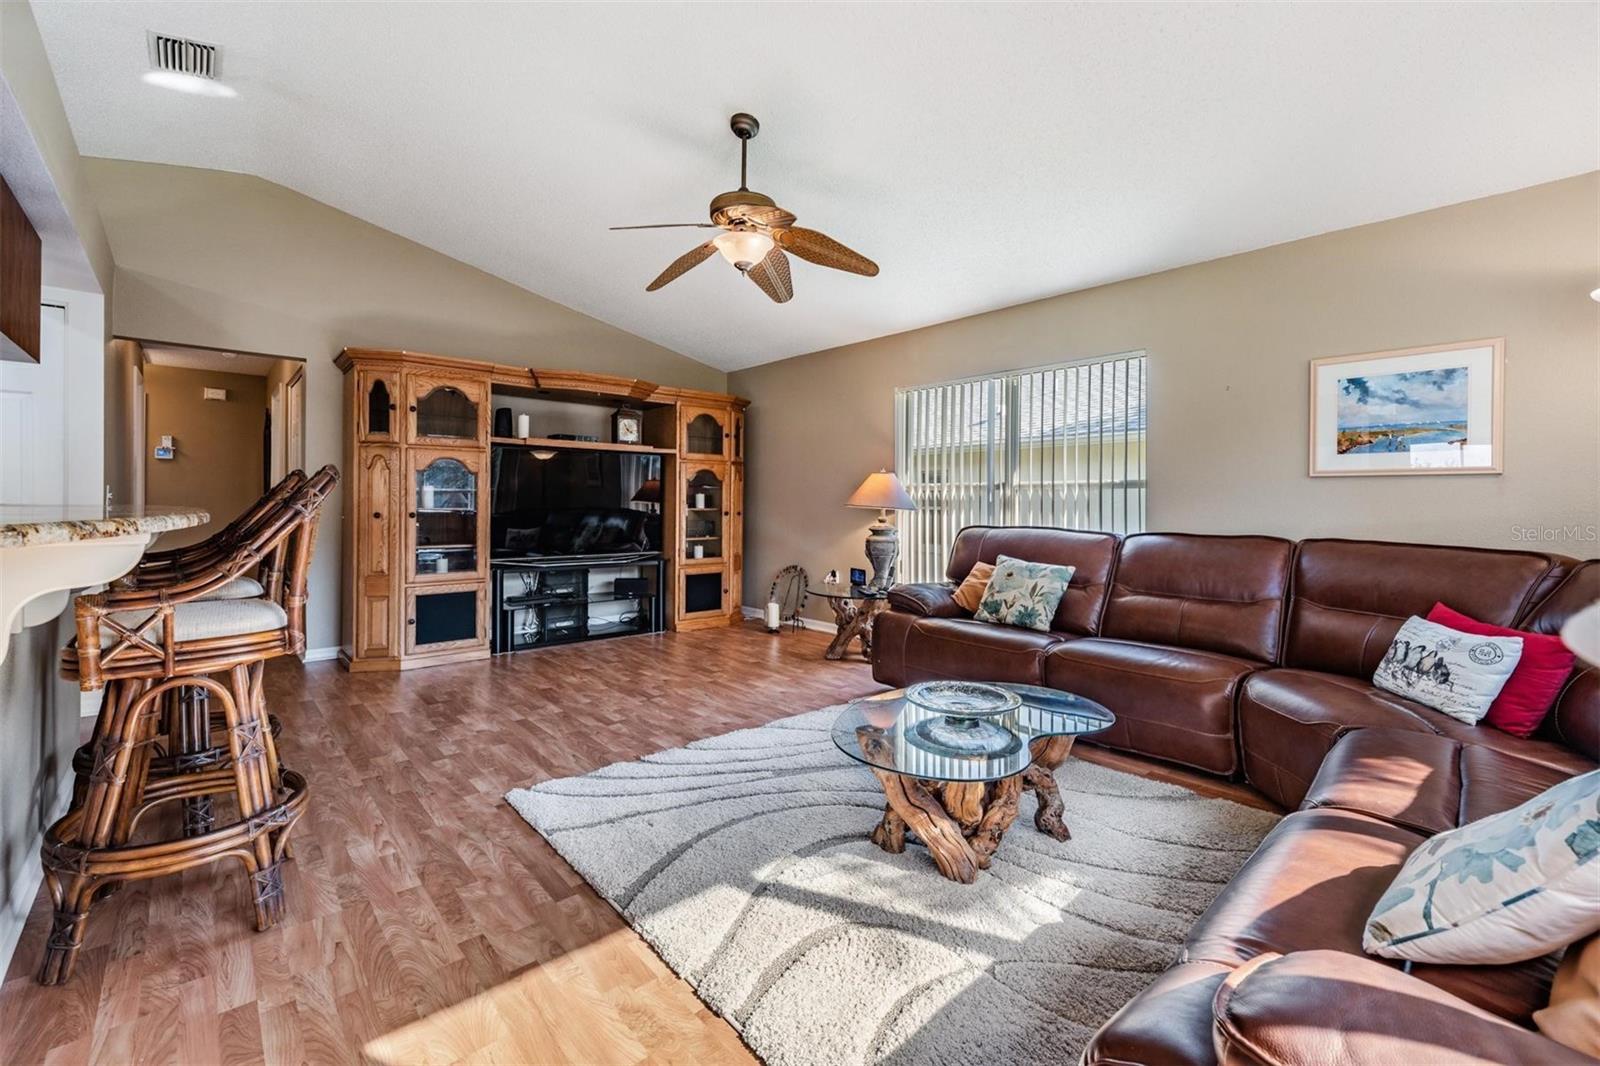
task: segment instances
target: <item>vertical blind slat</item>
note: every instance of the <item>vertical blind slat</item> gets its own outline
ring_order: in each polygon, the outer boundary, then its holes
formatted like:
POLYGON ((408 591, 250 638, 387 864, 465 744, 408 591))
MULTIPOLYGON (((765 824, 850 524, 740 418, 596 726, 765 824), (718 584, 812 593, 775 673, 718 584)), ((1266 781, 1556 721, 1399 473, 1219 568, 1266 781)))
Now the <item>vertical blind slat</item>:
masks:
POLYGON ((901 581, 942 581, 946 559, 958 531, 972 524, 1025 524, 1131 532, 1143 530, 1147 511, 1145 460, 1147 359, 1139 354, 897 391, 895 408, 897 468, 918 510, 902 515, 901 581))

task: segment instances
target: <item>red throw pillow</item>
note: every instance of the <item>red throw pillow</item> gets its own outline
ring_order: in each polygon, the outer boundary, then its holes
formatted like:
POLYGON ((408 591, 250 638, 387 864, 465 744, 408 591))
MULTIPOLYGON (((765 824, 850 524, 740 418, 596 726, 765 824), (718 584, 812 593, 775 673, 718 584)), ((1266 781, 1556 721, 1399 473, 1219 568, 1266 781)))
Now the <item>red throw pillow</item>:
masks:
POLYGON ((1442 603, 1435 603, 1426 620, 1466 633, 1485 636, 1519 637, 1524 641, 1522 654, 1513 672, 1491 705, 1482 722, 1519 737, 1531 736, 1549 711, 1574 667, 1575 657, 1556 636, 1539 634, 1481 622, 1455 611, 1442 603))

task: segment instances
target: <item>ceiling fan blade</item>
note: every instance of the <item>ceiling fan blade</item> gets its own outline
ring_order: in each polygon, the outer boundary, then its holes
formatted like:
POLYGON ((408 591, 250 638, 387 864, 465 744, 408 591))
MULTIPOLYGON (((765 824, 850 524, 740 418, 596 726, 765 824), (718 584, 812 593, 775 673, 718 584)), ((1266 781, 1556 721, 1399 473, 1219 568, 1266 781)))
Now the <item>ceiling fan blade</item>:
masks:
POLYGON ((775 245, 762 260, 747 270, 745 274, 775 302, 784 303, 792 298, 793 292, 791 275, 787 259, 782 250, 775 245))
POLYGON ((646 288, 647 292, 659 289, 716 253, 716 248, 712 241, 707 241, 681 256, 671 264, 653 281, 646 288))
POLYGON ((876 264, 822 233, 809 229, 793 227, 774 230, 773 236, 781 247, 803 259, 818 265, 871 277, 878 275, 879 269, 876 264))
POLYGON ((681 224, 658 224, 609 227, 611 231, 665 228, 717 228, 711 223, 683 223, 681 224))

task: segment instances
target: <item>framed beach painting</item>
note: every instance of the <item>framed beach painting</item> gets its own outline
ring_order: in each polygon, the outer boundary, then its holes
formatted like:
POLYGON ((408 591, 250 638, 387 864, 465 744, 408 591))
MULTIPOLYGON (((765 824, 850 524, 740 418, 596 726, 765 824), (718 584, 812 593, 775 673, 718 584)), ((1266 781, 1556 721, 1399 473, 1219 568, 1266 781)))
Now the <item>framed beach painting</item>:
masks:
POLYGON ((1411 474, 1501 474, 1502 448, 1504 338, 1317 359, 1310 364, 1310 441, 1309 472, 1312 477, 1411 474))

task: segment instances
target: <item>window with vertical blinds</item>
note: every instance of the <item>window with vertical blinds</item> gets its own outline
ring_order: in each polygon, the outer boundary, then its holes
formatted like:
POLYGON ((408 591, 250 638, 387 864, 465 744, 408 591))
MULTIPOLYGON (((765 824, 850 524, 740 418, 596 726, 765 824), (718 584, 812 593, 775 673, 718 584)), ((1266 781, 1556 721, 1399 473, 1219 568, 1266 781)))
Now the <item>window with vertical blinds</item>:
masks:
POLYGON ((1031 525, 1128 533, 1143 530, 1146 510, 1145 436, 1146 424, 1146 356, 1141 351, 1087 362, 1051 366, 962 381, 896 390, 897 471, 917 509, 900 515, 901 558, 898 581, 940 581, 956 532, 970 524, 1031 525))

